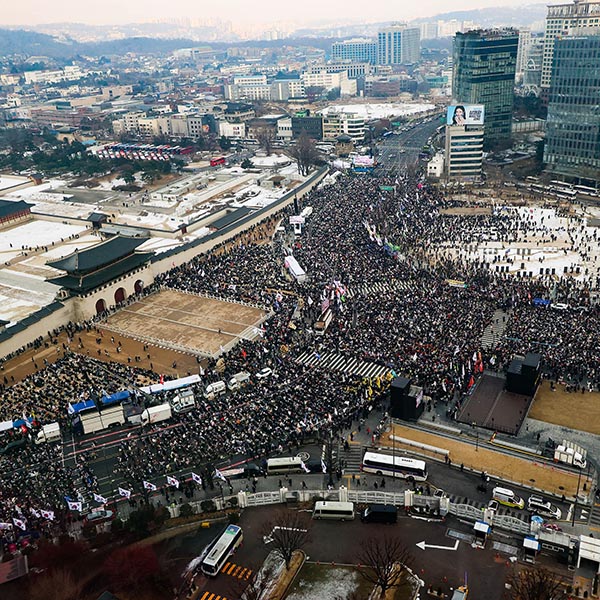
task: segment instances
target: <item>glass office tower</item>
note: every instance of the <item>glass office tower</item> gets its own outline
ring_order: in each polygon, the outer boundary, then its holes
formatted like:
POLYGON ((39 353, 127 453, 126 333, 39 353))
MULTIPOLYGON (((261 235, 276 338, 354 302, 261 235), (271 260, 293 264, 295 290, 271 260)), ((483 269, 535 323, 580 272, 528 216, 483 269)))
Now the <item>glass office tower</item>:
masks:
POLYGON ((501 29, 499 30, 477 30, 455 34, 453 50, 453 96, 457 102, 467 104, 484 104, 486 117, 484 145, 486 149, 492 148, 503 142, 510 142, 514 93, 514 85, 519 34, 515 29, 501 29))
POLYGON ((587 36, 567 37, 555 40, 549 100, 544 158, 547 170, 569 179, 593 182, 598 186, 600 179, 600 35, 596 34, 587 36))

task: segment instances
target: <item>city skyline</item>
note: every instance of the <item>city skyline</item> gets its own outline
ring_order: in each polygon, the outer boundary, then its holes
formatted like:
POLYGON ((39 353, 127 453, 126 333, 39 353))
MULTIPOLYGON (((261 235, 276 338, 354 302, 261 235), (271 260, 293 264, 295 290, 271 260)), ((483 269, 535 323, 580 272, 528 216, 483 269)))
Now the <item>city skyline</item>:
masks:
POLYGON ((303 11, 299 14, 295 7, 285 7, 273 0, 260 0, 256 6, 256 10, 248 11, 248 4, 239 0, 232 0, 212 5, 199 6, 187 0, 178 0, 167 5, 156 0, 145 1, 133 0, 125 4, 112 0, 107 0, 101 4, 83 5, 73 0, 64 0, 58 4, 50 5, 39 0, 24 0, 20 3, 6 6, 0 19, 0 26, 20 26, 27 27, 60 23, 80 23, 90 25, 120 25, 182 19, 198 21, 220 20, 229 21, 238 27, 247 24, 269 26, 286 21, 299 26, 356 22, 403 21, 429 17, 454 11, 521 5, 517 0, 504 0, 499 3, 495 0, 464 0, 459 4, 451 6, 441 0, 428 0, 417 5, 403 5, 400 10, 384 0, 376 0, 370 4, 366 15, 363 4, 353 0, 342 5, 338 3, 323 4, 313 0, 303 4, 303 11))

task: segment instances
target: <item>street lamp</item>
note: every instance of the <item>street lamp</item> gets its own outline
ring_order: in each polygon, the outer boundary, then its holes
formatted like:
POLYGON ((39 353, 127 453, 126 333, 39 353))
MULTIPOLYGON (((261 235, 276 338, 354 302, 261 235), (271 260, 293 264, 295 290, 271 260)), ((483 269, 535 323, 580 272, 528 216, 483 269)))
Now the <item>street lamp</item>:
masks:
POLYGON ((571 525, 574 526, 578 501, 578 497, 580 489, 581 475, 581 469, 582 468, 578 467, 578 478, 577 489, 575 497, 575 502, 574 502, 572 518, 571 525))

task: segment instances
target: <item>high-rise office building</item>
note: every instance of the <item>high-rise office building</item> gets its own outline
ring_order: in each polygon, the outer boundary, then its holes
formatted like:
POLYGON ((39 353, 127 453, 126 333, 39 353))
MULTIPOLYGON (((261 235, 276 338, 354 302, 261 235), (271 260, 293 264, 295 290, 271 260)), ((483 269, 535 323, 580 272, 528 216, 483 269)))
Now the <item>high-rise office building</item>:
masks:
POLYGON ((346 40, 332 43, 332 61, 346 61, 376 64, 377 58, 377 43, 373 40, 361 38, 346 40))
POLYGON ((420 57, 420 29, 417 27, 409 27, 405 24, 397 24, 383 29, 378 32, 377 47, 377 63, 380 65, 413 64, 418 62, 420 57))
POLYGON ((600 114, 597 109, 600 96, 600 34, 588 36, 568 36, 555 41, 553 51, 553 63, 546 130, 546 144, 544 154, 544 161, 549 171, 566 178, 600 183, 600 114))
POLYGON ((540 91, 543 55, 544 41, 543 37, 533 37, 528 47, 523 68, 523 73, 521 83, 521 87, 525 92, 530 94, 539 95, 540 91))
POLYGON ((446 177, 448 181, 474 182, 481 179, 482 171, 484 130, 481 126, 449 125, 446 128, 446 140, 445 155, 446 177))
POLYGON ((548 6, 544 40, 544 49, 542 65, 541 84, 544 95, 548 94, 551 82, 554 48, 556 38, 572 34, 577 35, 577 30, 600 25, 600 0, 574 0, 573 3, 548 6))
POLYGON ((485 148, 491 148, 501 142, 510 141, 511 133, 515 75, 518 39, 518 32, 512 28, 499 30, 477 30, 464 33, 457 33, 454 39, 453 54, 453 79, 452 94, 458 104, 484 104, 486 118, 485 125, 485 148))
POLYGON ((527 59, 528 49, 532 42, 532 36, 530 28, 520 28, 518 33, 519 37, 518 42, 516 69, 516 75, 515 79, 518 84, 522 80, 523 74, 527 59))

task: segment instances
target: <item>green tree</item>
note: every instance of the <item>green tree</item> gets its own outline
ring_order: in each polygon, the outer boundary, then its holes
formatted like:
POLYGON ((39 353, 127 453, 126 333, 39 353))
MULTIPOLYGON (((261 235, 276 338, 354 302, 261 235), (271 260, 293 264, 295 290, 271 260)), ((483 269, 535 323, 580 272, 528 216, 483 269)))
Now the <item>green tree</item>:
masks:
POLYGON ((231 147, 231 142, 228 138, 223 135, 219 140, 219 145, 222 151, 229 151, 231 147))

